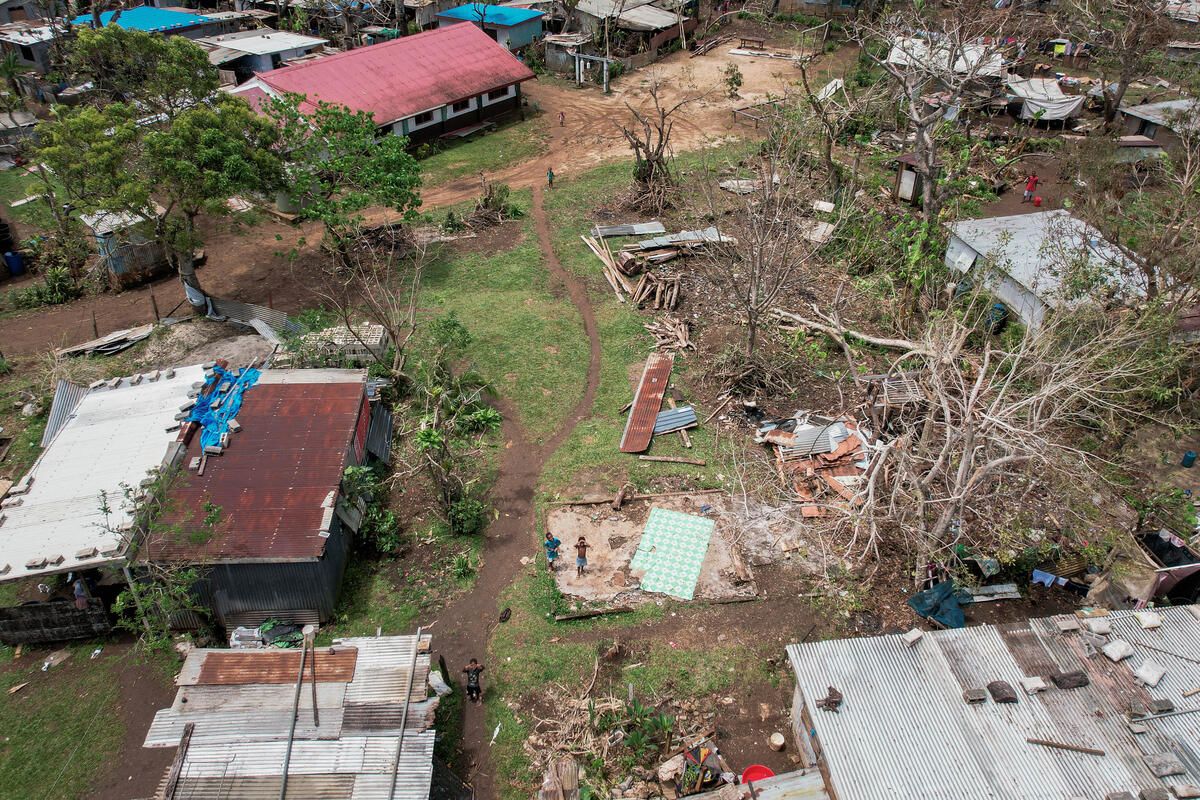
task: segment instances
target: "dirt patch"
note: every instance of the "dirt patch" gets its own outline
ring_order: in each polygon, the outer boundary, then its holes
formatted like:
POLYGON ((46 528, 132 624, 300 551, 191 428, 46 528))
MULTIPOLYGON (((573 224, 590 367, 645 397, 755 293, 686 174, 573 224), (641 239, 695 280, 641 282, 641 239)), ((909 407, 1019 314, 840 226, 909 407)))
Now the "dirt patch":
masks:
POLYGON ((721 495, 695 495, 660 499, 652 503, 634 503, 617 512, 603 506, 558 508, 549 513, 547 527, 563 542, 561 564, 555 575, 558 587, 564 594, 590 601, 603 601, 619 604, 646 602, 656 596, 642 592, 637 586, 642 574, 631 569, 630 562, 638 548, 650 509, 656 507, 713 518, 716 525, 706 553, 695 593, 695 599, 709 600, 753 597, 757 589, 731 539, 732 530, 723 514, 725 502, 721 495), (577 576, 574 567, 574 544, 582 534, 591 546, 588 553, 588 568, 582 577, 577 576))
POLYGON ((256 333, 247 334, 247 327, 200 318, 167 327, 152 337, 139 363, 146 368, 161 368, 191 365, 224 358, 236 365, 246 364, 251 361, 264 358, 272 352, 273 346, 256 333))
MULTIPOLYGON (((126 800, 131 797, 153 797, 166 771, 172 763, 176 752, 174 748, 144 748, 142 743, 158 709, 169 707, 173 702, 175 688, 172 682, 160 669, 138 660, 136 655, 130 655, 117 670, 120 698, 117 710, 126 726, 120 749, 106 773, 97 775, 93 789, 88 796, 92 800, 126 800)), ((132 644, 107 645, 105 652, 117 656, 127 653, 132 644)))

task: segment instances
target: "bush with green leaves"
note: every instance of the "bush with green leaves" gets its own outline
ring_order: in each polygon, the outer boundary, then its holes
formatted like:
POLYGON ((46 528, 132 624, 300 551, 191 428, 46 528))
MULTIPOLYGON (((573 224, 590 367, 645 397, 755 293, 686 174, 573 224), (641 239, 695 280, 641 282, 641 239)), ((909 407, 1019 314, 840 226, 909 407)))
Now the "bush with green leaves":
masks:
POLYGON ((474 535, 482 533, 487 526, 491 513, 490 507, 482 501, 472 496, 466 496, 452 503, 448 515, 448 520, 452 533, 459 535, 474 535))

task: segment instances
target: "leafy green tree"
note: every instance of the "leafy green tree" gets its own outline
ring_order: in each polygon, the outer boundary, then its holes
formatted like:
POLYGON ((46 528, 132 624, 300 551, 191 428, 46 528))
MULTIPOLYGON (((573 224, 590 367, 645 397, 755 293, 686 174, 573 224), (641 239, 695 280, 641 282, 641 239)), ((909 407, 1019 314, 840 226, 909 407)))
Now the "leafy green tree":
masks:
POLYGON ((219 77, 206 52, 188 39, 178 36, 165 37, 141 31, 124 29, 111 24, 101 28, 81 28, 68 59, 68 69, 78 76, 91 78, 104 102, 117 101, 134 103, 146 115, 161 114, 171 117, 213 95, 219 85, 219 77))
POLYGON ((195 223, 200 214, 228 214, 225 201, 235 194, 273 191, 279 184, 283 170, 273 147, 279 131, 240 99, 223 95, 210 104, 196 104, 154 127, 139 125, 134 107, 117 103, 102 109, 87 107, 58 111, 54 119, 39 126, 39 145, 35 152, 50 206, 65 236, 76 223, 71 212, 130 212, 155 220, 155 233, 184 282, 194 309, 206 306, 195 272, 193 251, 202 244, 195 223), (155 204, 161 202, 164 212, 160 214, 155 204))
POLYGON ((281 164, 272 149, 278 133, 270 121, 258 115, 240 98, 222 97, 212 105, 201 105, 183 111, 167 126, 145 134, 140 166, 144 179, 163 203, 166 213, 157 218, 158 237, 167 247, 184 285, 196 291, 187 293, 194 307, 203 308, 202 291, 195 272, 194 251, 201 243, 195 223, 200 214, 218 215, 230 213, 226 201, 238 193, 267 191, 276 187, 281 179, 281 164))
POLYGON ((420 167, 407 148, 407 138, 390 135, 379 136, 375 122, 370 114, 323 102, 312 105, 302 96, 290 95, 273 101, 268 111, 281 133, 279 144, 285 160, 289 195, 300 207, 302 218, 322 222, 325 230, 323 245, 339 263, 343 263, 353 230, 363 218, 362 211, 373 206, 387 207, 407 219, 413 219, 420 204, 420 167))

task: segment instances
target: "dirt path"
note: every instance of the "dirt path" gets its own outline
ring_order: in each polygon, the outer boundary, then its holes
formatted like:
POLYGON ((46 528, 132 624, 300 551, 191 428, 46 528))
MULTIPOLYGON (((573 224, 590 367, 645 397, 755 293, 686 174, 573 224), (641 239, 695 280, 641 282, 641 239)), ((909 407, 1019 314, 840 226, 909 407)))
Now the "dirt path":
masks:
MULTIPOLYGON (((562 267, 553 251, 541 186, 534 188, 532 213, 539 245, 551 278, 551 290, 564 289, 581 316, 590 351, 587 381, 583 394, 560 429, 542 447, 529 444, 511 408, 503 400, 505 453, 500 466, 498 479, 491 492, 491 500, 499 515, 488 531, 483 563, 472 591, 439 612, 432 630, 435 652, 445 658, 453 681, 460 684, 458 672, 471 657, 484 660, 491 628, 497 617, 497 600, 514 579, 520 567, 519 558, 535 551, 533 500, 542 465, 569 436, 578 423, 590 415, 599 382, 601 349, 595 318, 585 285, 562 267)), ((468 776, 480 800, 496 797, 493 778, 487 768, 487 751, 490 734, 486 728, 483 706, 466 706, 462 746, 465 762, 471 765, 468 776)), ((484 672, 484 687, 489 682, 484 672)))

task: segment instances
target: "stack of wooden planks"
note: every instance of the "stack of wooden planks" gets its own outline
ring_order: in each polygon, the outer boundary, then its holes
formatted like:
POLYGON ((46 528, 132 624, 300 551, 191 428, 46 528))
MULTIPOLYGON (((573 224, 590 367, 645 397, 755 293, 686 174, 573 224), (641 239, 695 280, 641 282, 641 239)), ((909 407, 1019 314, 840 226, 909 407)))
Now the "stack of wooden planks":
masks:
POLYGON ((652 273, 643 273, 632 294, 632 301, 640 307, 644 306, 659 310, 674 310, 678 302, 680 283, 680 276, 662 276, 652 273))
POLYGON ((601 261, 603 274, 613 290, 618 300, 622 303, 626 301, 626 295, 633 294, 634 286, 625 273, 621 270, 604 240, 586 236, 580 236, 583 241, 601 261))

